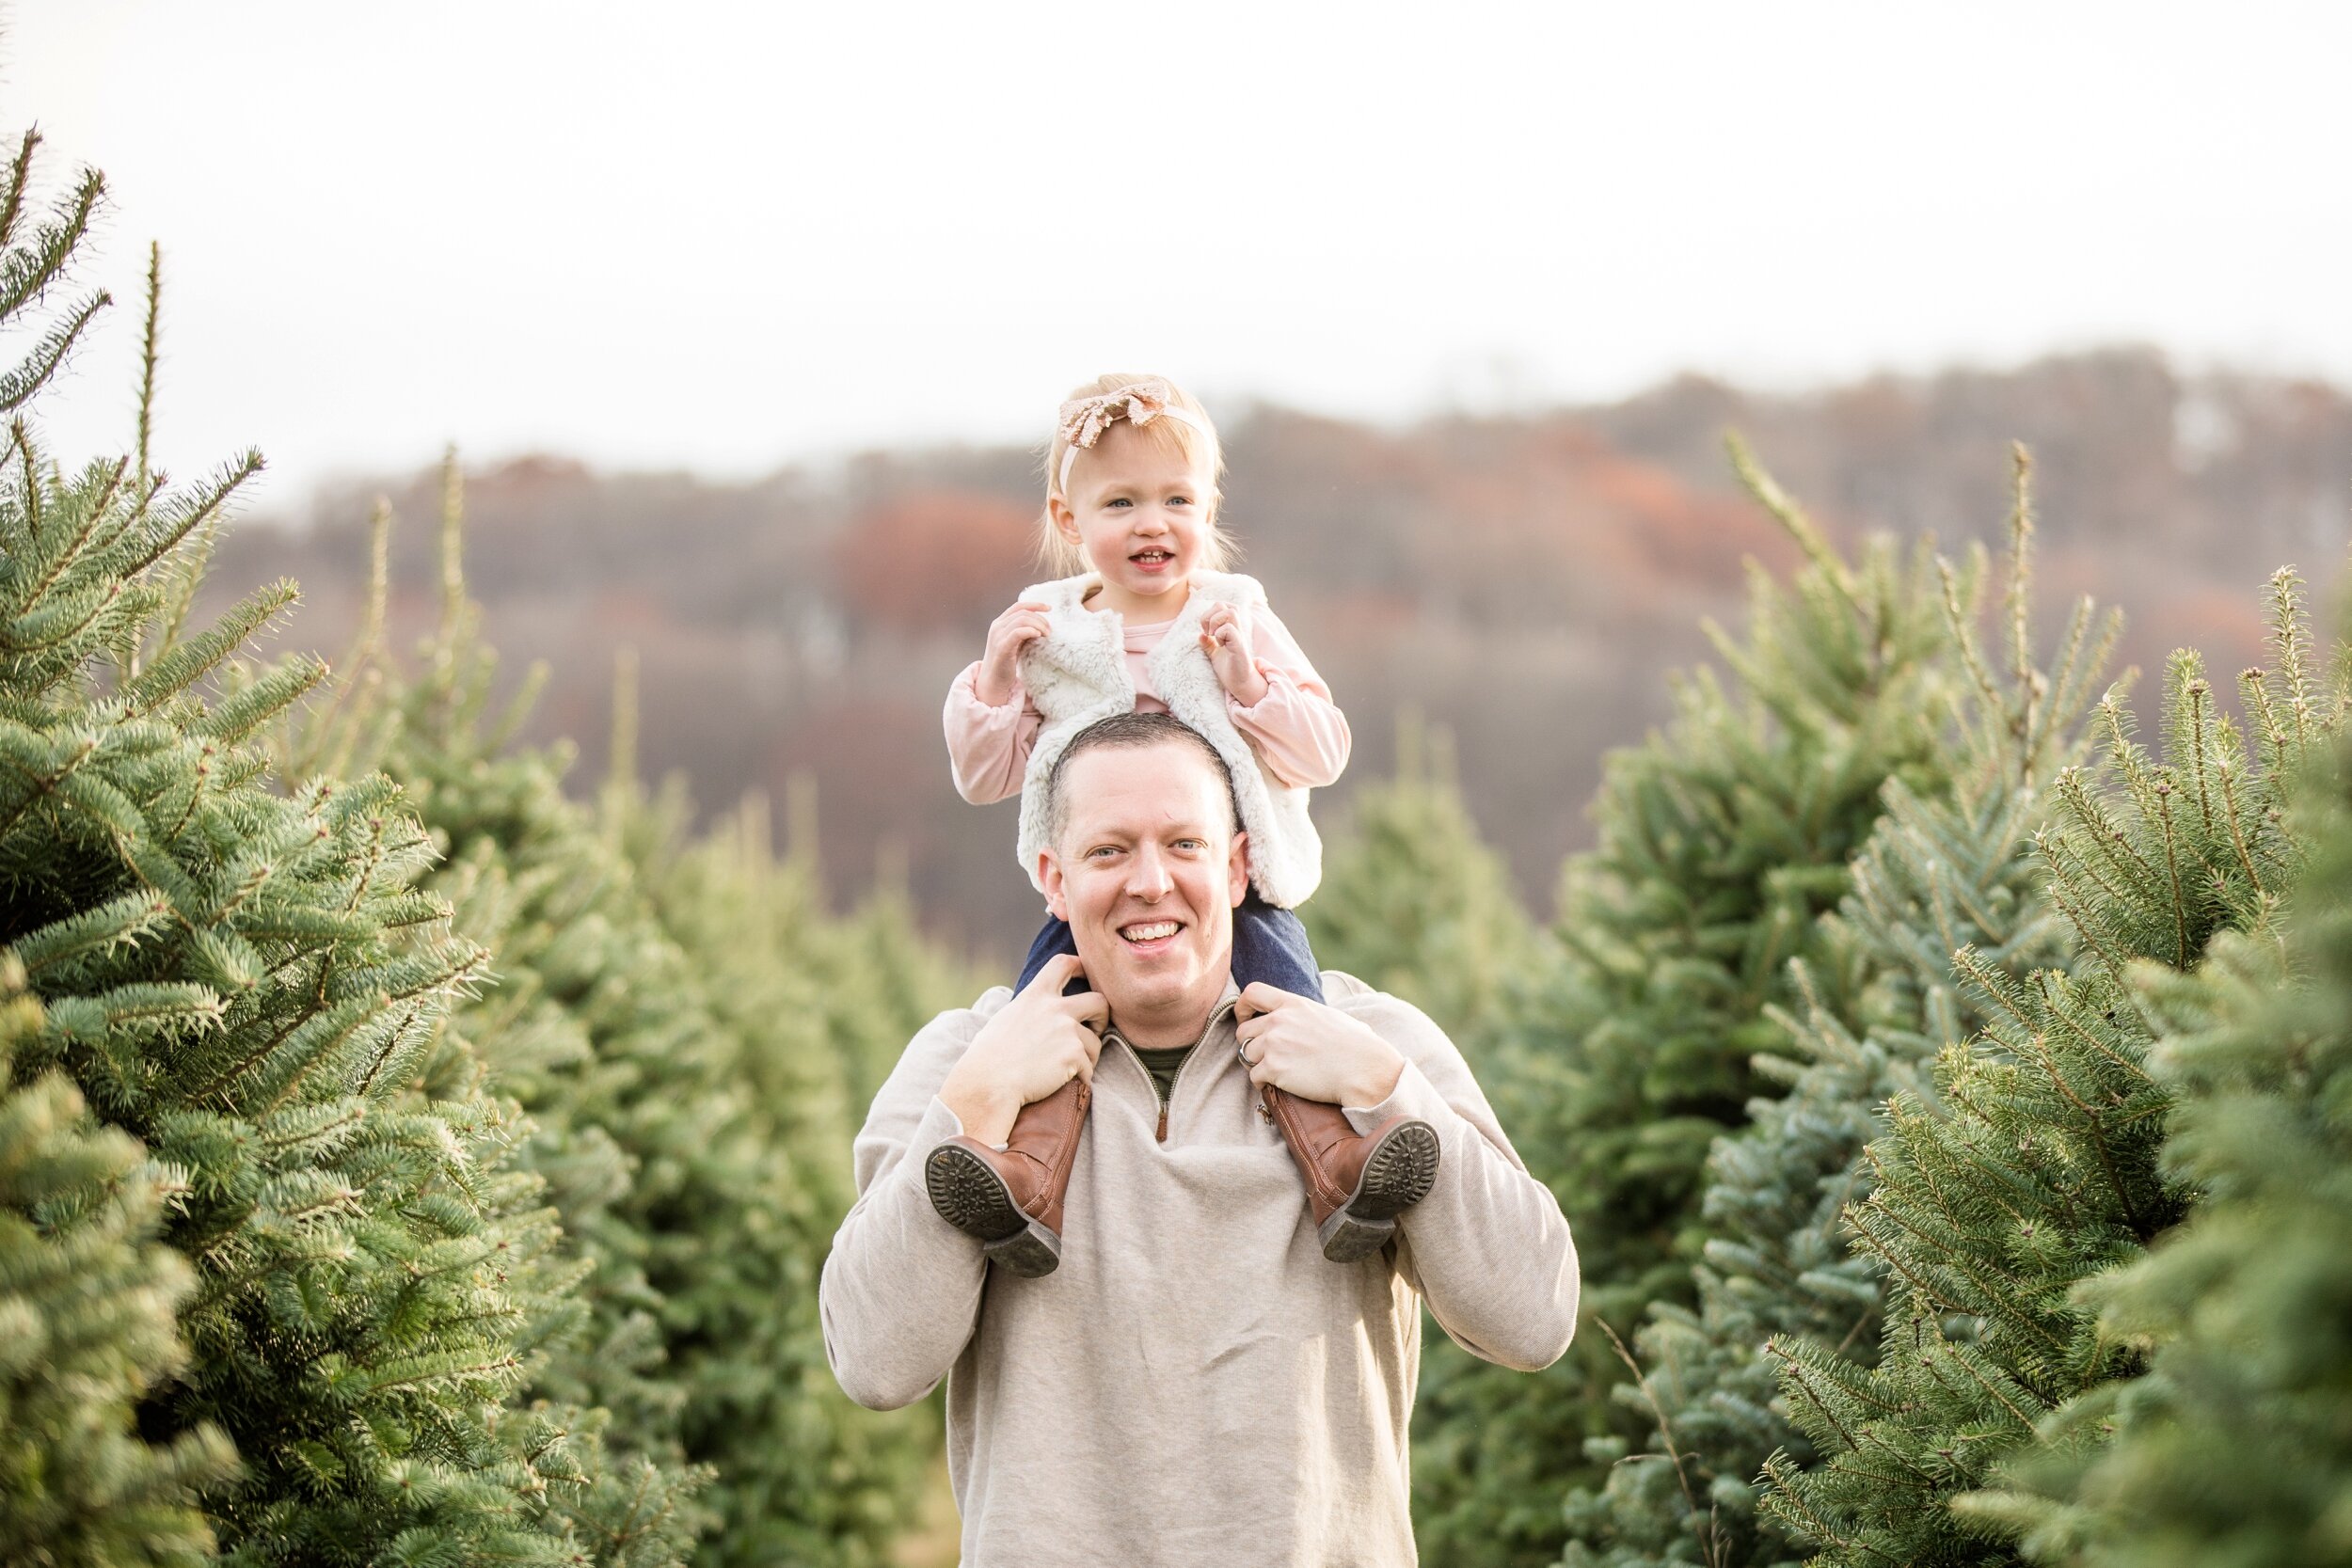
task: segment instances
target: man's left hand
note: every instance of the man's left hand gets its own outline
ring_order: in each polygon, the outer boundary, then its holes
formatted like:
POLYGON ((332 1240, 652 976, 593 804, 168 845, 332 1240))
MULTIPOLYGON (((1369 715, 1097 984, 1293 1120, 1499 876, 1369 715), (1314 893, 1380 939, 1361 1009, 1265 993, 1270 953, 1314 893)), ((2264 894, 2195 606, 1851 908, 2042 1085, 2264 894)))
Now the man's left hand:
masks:
POLYGON ((1365 1108, 1379 1104, 1393 1091, 1405 1065, 1404 1056, 1362 1022, 1325 1004, 1257 981, 1242 992, 1236 1010, 1239 1048, 1253 1085, 1272 1085, 1302 1098, 1337 1105, 1365 1108))

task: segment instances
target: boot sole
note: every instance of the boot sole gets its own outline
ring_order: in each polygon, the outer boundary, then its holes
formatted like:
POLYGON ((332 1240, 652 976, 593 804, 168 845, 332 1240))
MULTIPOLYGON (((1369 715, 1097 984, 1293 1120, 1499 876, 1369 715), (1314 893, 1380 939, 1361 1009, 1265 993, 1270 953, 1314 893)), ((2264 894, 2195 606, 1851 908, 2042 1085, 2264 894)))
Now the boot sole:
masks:
POLYGON ((1415 1119, 1394 1127, 1370 1154, 1350 1200, 1317 1227, 1323 1255, 1332 1262, 1354 1262, 1378 1250, 1394 1235, 1395 1216, 1425 1198, 1434 1182, 1439 1154, 1438 1137, 1428 1124, 1415 1119))
POLYGON ((996 1170, 967 1148, 946 1143, 934 1150, 926 1163, 926 1188, 936 1210, 952 1227, 982 1242, 985 1257, 1021 1277, 1039 1277, 1053 1272, 1059 1263, 1060 1243, 1053 1231, 1022 1212, 996 1170))

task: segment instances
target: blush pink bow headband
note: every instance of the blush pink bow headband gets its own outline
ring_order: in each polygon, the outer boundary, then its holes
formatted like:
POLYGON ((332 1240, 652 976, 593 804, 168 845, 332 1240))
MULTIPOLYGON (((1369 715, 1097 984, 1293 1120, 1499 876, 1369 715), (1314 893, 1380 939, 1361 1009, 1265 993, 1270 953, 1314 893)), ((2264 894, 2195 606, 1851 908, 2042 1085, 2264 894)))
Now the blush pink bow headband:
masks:
POLYGON ((1155 379, 1130 384, 1108 392, 1063 403, 1058 411, 1058 434, 1068 444, 1061 461, 1057 487, 1066 493, 1072 467, 1080 450, 1091 448, 1110 425, 1122 418, 1140 427, 1160 417, 1171 418, 1206 435, 1214 435, 1203 420, 1171 403, 1172 391, 1167 382, 1155 379))

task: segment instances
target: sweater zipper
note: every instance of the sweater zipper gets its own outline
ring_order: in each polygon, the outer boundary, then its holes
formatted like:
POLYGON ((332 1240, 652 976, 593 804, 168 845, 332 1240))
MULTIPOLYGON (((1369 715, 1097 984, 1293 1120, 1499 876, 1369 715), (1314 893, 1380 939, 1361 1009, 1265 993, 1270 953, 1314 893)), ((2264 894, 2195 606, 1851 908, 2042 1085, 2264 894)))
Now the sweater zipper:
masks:
MULTIPOLYGON (((1168 1137, 1169 1109, 1184 1070, 1188 1069, 1197 1058, 1200 1048, 1220 1022, 1234 1010, 1236 998, 1221 1001, 1210 1016, 1171 1082, 1166 1099, 1159 1099, 1155 1141, 1164 1144, 1168 1137)), ((1115 1038, 1126 1051, 1158 1098, 1157 1082, 1141 1061, 1131 1042, 1114 1029, 1108 1032, 1108 1037, 1115 1038)))

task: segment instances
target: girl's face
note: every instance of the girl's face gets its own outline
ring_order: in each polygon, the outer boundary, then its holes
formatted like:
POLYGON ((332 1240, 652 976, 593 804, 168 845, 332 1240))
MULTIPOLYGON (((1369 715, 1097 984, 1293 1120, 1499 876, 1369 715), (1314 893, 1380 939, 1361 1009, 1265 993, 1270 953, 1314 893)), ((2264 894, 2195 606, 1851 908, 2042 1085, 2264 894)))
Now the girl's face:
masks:
POLYGON ((1190 575, 1202 564, 1214 524, 1213 485, 1174 445, 1124 420, 1106 429, 1092 448, 1081 451, 1072 468, 1068 495, 1050 501, 1056 528, 1081 549, 1104 584, 1095 606, 1146 625, 1173 617, 1187 602, 1190 575))

